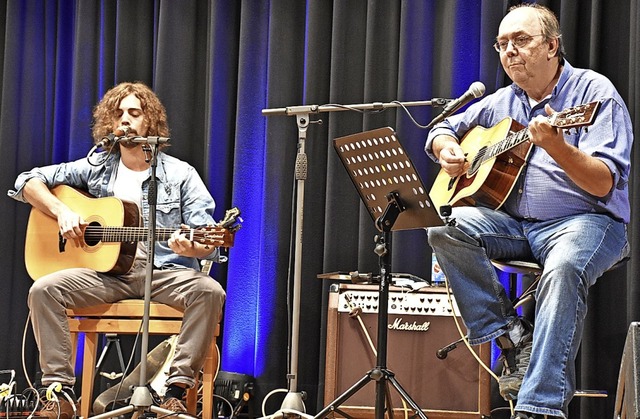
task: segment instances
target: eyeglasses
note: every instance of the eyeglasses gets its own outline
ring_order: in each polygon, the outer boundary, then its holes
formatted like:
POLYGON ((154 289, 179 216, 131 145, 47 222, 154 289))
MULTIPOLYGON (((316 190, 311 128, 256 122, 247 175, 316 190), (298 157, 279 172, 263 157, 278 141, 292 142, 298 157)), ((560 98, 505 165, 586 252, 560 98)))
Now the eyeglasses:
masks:
POLYGON ((498 52, 504 52, 507 50, 509 42, 516 48, 524 48, 532 41, 534 37, 541 36, 545 36, 544 34, 530 35, 525 35, 523 34, 507 40, 502 40, 498 41, 493 44, 494 49, 498 52))

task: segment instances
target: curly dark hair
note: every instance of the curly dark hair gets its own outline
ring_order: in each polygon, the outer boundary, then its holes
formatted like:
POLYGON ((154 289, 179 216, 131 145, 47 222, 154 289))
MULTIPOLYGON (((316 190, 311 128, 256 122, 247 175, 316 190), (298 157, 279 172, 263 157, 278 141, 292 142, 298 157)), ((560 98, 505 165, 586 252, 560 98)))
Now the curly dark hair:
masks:
MULTIPOLYGON (((144 116, 144 123, 147 130, 147 135, 169 137, 169 130, 167 120, 166 109, 157 96, 149 87, 140 82, 124 82, 115 86, 105 93, 103 97, 93 110, 92 138, 95 145, 114 130, 114 123, 118 118, 118 110, 121 100, 133 93, 141 101, 141 106, 144 116)), ((169 143, 163 143, 158 146, 159 150, 168 147, 169 143)))

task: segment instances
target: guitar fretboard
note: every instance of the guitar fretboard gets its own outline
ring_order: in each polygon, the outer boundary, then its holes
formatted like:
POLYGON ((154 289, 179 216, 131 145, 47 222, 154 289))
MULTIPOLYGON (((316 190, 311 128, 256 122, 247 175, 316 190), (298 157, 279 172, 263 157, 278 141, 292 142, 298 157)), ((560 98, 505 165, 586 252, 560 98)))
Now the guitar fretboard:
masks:
MULTIPOLYGON (((117 242, 144 241, 148 241, 148 229, 145 227, 129 227, 91 226, 86 227, 84 234, 85 240, 90 241, 117 242)), ((202 232, 194 229, 181 229, 181 233, 186 235, 189 240, 202 242, 203 241, 219 240, 224 238, 224 233, 217 233, 210 230, 206 232, 202 232)), ((156 228, 155 235, 157 241, 164 241, 168 240, 177 228, 156 228)))
POLYGON ((530 138, 529 130, 526 128, 517 132, 513 132, 508 135, 502 140, 488 147, 485 147, 479 150, 472 162, 469 171, 469 175, 474 175, 479 170, 481 165, 499 155, 513 148, 526 141, 530 138))
MULTIPOLYGON (((561 112, 555 113, 547 117, 547 121, 556 128, 567 129, 591 125, 600 106, 600 102, 592 102, 587 104, 574 107, 561 112)), ((490 146, 480 149, 472 161, 469 171, 469 175, 474 175, 479 169, 482 164, 530 139, 530 132, 527 127, 517 132, 512 132, 503 139, 490 146)))

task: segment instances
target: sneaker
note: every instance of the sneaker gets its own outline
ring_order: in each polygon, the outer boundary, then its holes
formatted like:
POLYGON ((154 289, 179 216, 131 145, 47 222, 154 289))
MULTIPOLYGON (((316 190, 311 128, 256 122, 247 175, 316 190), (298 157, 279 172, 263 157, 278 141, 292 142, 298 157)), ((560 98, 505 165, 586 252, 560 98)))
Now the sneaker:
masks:
POLYGON ((187 409, 181 401, 174 397, 170 397, 166 399, 160 406, 160 408, 176 413, 187 413, 187 409))
POLYGON ((56 396, 47 399, 46 394, 46 389, 40 390, 41 399, 43 404, 40 410, 36 413, 36 417, 52 418, 57 419, 72 419, 76 417, 77 409, 75 395, 72 389, 64 386, 61 391, 52 393, 56 396))
POLYGON ((517 344, 510 347, 504 344, 500 345, 503 353, 501 357, 504 364, 503 372, 498 381, 499 391, 502 397, 506 400, 515 400, 521 387, 524 376, 529 366, 531 354, 533 333, 529 325, 523 322, 523 324, 527 330, 525 334, 517 344))

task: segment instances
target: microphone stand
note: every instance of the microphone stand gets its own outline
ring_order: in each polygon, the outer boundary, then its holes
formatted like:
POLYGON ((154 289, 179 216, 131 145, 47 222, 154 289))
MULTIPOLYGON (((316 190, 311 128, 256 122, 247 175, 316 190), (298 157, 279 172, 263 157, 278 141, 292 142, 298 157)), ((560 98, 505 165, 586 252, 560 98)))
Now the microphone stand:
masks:
POLYGON ((294 263, 293 275, 292 328, 291 334, 289 370, 287 374, 288 384, 288 392, 284 399, 280 410, 270 416, 274 417, 294 412, 305 413, 304 399, 306 394, 297 391, 299 338, 300 301, 302 262, 303 228, 303 221, 305 182, 307 175, 307 156, 305 152, 305 144, 307 136, 307 129, 310 123, 310 115, 325 112, 331 112, 353 110, 368 110, 379 111, 391 108, 415 106, 445 106, 451 99, 434 98, 430 101, 390 102, 376 102, 360 104, 340 105, 335 104, 321 105, 303 105, 280 108, 262 109, 263 116, 295 116, 298 130, 298 151, 295 164, 296 194, 295 219, 294 263))
POLYGON ((142 324, 141 357, 139 375, 139 384, 134 390, 130 401, 130 405, 92 417, 94 419, 118 417, 126 413, 134 412, 133 417, 139 417, 147 410, 164 415, 169 415, 173 418, 193 419, 193 415, 179 414, 153 405, 153 399, 149 388, 146 383, 149 330, 151 284, 153 276, 156 235, 157 179, 156 175, 157 161, 157 143, 169 141, 163 137, 137 137, 135 142, 144 143, 142 146, 151 169, 151 175, 148 188, 147 199, 149 207, 149 217, 147 233, 147 260, 145 276, 143 320, 142 324))

